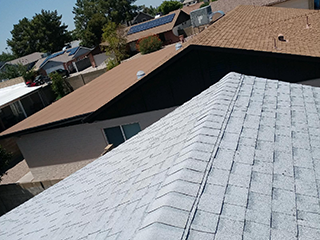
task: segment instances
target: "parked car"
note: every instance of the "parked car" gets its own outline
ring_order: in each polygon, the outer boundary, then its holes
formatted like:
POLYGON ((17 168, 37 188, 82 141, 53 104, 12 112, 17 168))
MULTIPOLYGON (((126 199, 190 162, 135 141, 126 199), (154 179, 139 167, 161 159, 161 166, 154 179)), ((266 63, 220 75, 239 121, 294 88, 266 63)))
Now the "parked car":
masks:
POLYGON ((64 77, 69 77, 69 72, 67 70, 63 69, 59 69, 52 72, 53 73, 57 73, 64 77))
POLYGON ((27 81, 26 84, 28 87, 37 86, 39 86, 44 84, 46 83, 50 83, 51 79, 47 76, 39 75, 33 80, 27 81))

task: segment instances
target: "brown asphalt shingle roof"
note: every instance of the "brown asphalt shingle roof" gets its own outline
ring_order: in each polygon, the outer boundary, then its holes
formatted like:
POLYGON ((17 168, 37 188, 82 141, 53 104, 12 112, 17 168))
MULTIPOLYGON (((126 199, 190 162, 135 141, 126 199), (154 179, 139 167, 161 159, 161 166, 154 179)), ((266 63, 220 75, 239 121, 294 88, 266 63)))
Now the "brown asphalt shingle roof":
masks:
POLYGON ((214 11, 218 11, 220 10, 226 13, 232 10, 241 5, 261 6, 271 6, 275 4, 288 1, 289 0, 217 0, 217 1, 210 3, 213 13, 214 11))
POLYGON ((119 66, 107 72, 86 85, 80 88, 40 111, 34 114, 26 119, 3 132, 0 135, 1 136, 20 131, 52 123, 93 112, 103 106, 130 87, 139 81, 136 75, 139 70, 143 70, 146 74, 148 74, 170 59, 170 58, 182 50, 176 51, 174 45, 150 54, 145 55, 136 59, 124 62, 119 66))
POLYGON ((209 26, 207 30, 200 33, 197 37, 193 39, 191 44, 210 46, 251 50, 258 51, 282 53, 307 56, 320 57, 320 12, 316 10, 290 9, 286 8, 245 6, 239 6, 215 23, 209 26), (278 40, 279 33, 283 35, 287 42, 282 42, 278 40), (307 29, 307 18, 311 25, 307 29), (275 46, 274 39, 276 39, 276 49, 275 46))
POLYGON ((143 70, 147 75, 162 65, 174 56, 185 49, 190 45, 194 45, 251 50, 267 52, 285 53, 298 55, 320 57, 320 11, 308 10, 267 7, 240 6, 210 26, 191 40, 183 45, 183 49, 176 51, 174 46, 124 62, 121 65, 102 75, 93 81, 49 106, 0 134, 1 136, 70 118, 94 112, 106 104, 139 81, 135 75, 139 70, 143 70), (275 49, 273 39, 278 37, 281 32, 289 42, 284 42, 276 41, 278 49, 275 49), (310 28, 306 29, 306 16, 308 16, 310 28))

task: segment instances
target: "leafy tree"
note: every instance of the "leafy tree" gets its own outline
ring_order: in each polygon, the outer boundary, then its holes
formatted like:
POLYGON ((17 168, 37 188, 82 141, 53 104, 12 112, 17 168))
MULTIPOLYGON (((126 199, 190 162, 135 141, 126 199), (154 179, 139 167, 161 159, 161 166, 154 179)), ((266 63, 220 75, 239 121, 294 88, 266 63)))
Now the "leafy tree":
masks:
POLYGON ((25 80, 29 80, 34 76, 34 72, 32 69, 28 71, 28 66, 25 66, 21 64, 13 65, 8 64, 8 65, 5 66, 3 71, 0 72, 0 79, 9 79, 16 78, 21 76, 24 77, 25 80))
POLYGON ((0 183, 2 177, 5 173, 7 169, 9 162, 12 158, 12 154, 8 152, 0 145, 0 183))
POLYGON ((160 40, 158 36, 154 35, 153 36, 149 36, 138 40, 137 45, 138 48, 141 53, 144 54, 150 53, 158 50, 161 49, 162 45, 162 41, 160 40))
POLYGON ((103 22, 102 18, 105 17, 107 21, 113 22, 117 24, 124 23, 133 19, 133 18, 141 8, 133 4, 136 0, 77 0, 74 8, 73 9, 75 28, 75 33, 82 41, 82 45, 95 42, 96 43, 97 39, 101 39, 101 30, 103 25, 100 26, 100 32, 97 28, 99 23, 103 22))
POLYGON ((171 1, 163 1, 161 5, 158 7, 158 11, 165 15, 172 11, 179 9, 183 7, 183 4, 182 3, 178 1, 174 1, 170 0, 171 1))
POLYGON ((148 14, 154 17, 155 16, 156 16, 158 12, 158 8, 156 7, 151 6, 147 7, 144 5, 141 6, 142 12, 143 12, 148 14))
POLYGON ((126 42, 125 33, 123 27, 120 26, 113 22, 108 22, 103 28, 103 32, 102 37, 106 44, 104 47, 108 56, 113 56, 113 60, 108 62, 110 69, 115 66, 119 64, 126 56, 126 42))
POLYGON ((5 62, 10 61, 16 59, 16 56, 14 54, 2 52, 0 55, 0 62, 5 62))
POLYGON ((207 2, 204 2, 206 3, 201 4, 199 8, 201 8, 209 5, 211 3, 207 2))
POLYGON ((56 99, 57 100, 63 97, 72 91, 72 89, 70 89, 70 84, 66 82, 66 81, 59 73, 55 72, 56 73, 50 73, 49 75, 50 79, 51 77, 52 83, 51 87, 53 91, 56 95, 57 96, 56 99))
POLYGON ((103 32, 102 27, 103 26, 105 25, 107 21, 106 17, 102 14, 101 13, 97 13, 95 14, 94 14, 90 20, 89 20, 87 28, 84 30, 82 40, 82 45, 89 47, 93 47, 99 45, 101 42, 101 37, 103 32))
POLYGON ((19 57, 25 56, 34 52, 55 52, 63 48, 64 45, 71 40, 71 34, 66 30, 67 26, 61 23, 62 16, 58 15, 57 11, 48 11, 42 10, 40 14, 36 14, 31 20, 24 18, 17 23, 11 32, 13 38, 7 40, 7 44, 11 47, 13 53, 19 57))

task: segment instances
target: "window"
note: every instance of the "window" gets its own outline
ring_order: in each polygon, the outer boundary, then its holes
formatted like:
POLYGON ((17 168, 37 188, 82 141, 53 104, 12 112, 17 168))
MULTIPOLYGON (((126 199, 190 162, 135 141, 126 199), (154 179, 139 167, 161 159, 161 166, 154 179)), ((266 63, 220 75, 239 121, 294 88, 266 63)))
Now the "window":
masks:
POLYGON ((130 138, 135 135, 139 132, 141 131, 140 127, 138 123, 134 123, 130 124, 124 125, 108 128, 105 128, 104 131, 105 134, 108 142, 109 144, 113 144, 114 146, 115 147, 119 145, 130 138))

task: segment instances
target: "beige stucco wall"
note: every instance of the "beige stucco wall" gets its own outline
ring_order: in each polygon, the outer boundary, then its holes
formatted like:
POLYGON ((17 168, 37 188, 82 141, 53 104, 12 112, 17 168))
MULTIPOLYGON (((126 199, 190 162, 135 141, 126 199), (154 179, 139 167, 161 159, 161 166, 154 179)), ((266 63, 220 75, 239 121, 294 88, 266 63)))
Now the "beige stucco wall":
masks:
POLYGON ((107 144, 103 129, 109 127, 117 126, 130 123, 138 122, 142 130, 173 110, 175 108, 170 108, 162 110, 149 112, 110 120, 101 121, 89 124, 82 124, 25 135, 19 138, 17 142, 20 149, 29 166, 32 173, 35 179, 40 180, 63 178, 100 156, 107 144))
POLYGON ((0 88, 3 88, 14 85, 21 83, 25 82, 24 81, 24 78, 22 77, 16 77, 18 78, 11 79, 6 81, 0 82, 0 88))
POLYGON ((309 0, 291 0, 287 1, 280 3, 272 5, 275 7, 295 8, 300 9, 312 9, 312 6, 309 6, 309 0))

